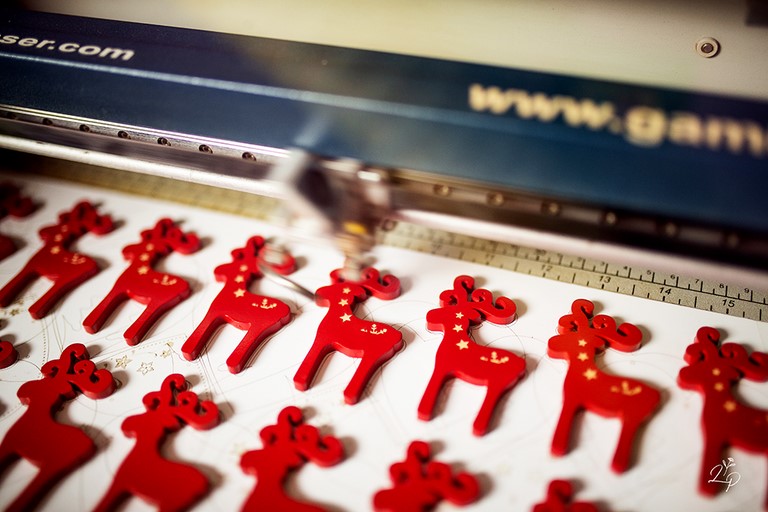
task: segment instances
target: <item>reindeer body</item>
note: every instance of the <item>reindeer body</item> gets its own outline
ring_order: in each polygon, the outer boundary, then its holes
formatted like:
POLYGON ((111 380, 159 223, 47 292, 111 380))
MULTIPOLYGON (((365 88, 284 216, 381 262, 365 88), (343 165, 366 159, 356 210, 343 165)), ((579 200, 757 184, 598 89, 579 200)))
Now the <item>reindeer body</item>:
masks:
POLYGON ((294 383, 297 389, 303 391, 309 388, 324 359, 334 351, 338 351, 350 357, 361 358, 360 363, 344 392, 345 403, 354 404, 358 402, 367 384, 377 369, 393 357, 403 347, 402 334, 396 329, 386 324, 371 322, 355 316, 354 311, 356 304, 365 300, 371 295, 386 300, 391 300, 398 296, 400 291, 399 279, 391 275, 384 276, 380 281, 380 273, 375 269, 370 267, 363 270, 363 279, 359 282, 346 281, 339 269, 331 273, 331 278, 334 284, 320 288, 316 293, 316 304, 329 308, 319 326, 315 339, 311 348, 294 377, 294 383))
POLYGON ((87 202, 80 202, 71 211, 60 214, 58 224, 41 229, 39 233, 44 243, 43 247, 34 254, 18 274, 0 290, 0 306, 6 307, 30 284, 39 277, 44 277, 54 282, 51 288, 37 301, 29 309, 31 316, 36 319, 44 317, 56 303, 67 293, 100 271, 98 265, 92 258, 67 250, 68 246, 88 231, 100 235, 110 231, 113 227, 111 217, 98 215, 94 206, 87 202))
MULTIPOLYGON (((10 183, 5 182, 0 184, 0 221, 9 215, 17 218, 26 216, 34 211, 35 206, 31 199, 22 195, 18 187, 10 183)), ((10 237, 0 234, 0 261, 16 251, 16 246, 14 242, 10 237)))
POLYGON ((114 391, 115 383, 109 370, 96 370, 83 344, 74 344, 66 348, 58 360, 50 361, 43 366, 43 379, 25 383, 19 388, 18 395, 22 403, 28 406, 25 412, 9 430, 0 445, 0 473, 16 460, 22 458, 39 468, 39 472, 7 510, 26 510, 35 506, 50 488, 70 472, 92 457, 96 450, 95 444, 82 430, 76 427, 55 422, 52 415, 61 408, 66 401, 74 399, 80 391, 93 399, 106 397, 114 391))
POLYGON ((161 316, 190 295, 190 286, 183 278, 154 270, 152 266, 159 260, 174 250, 184 254, 189 254, 197 250, 200 244, 197 236, 191 233, 184 233, 166 218, 159 220, 153 229, 141 232, 142 241, 123 248, 123 255, 131 264, 118 278, 115 284, 108 294, 83 321, 86 331, 90 333, 98 332, 107 319, 122 302, 132 299, 146 306, 145 310, 123 334, 129 346, 135 345, 143 339, 148 331, 161 316))
POLYGON ((450 467, 446 464, 430 460, 431 456, 429 445, 422 441, 414 441, 409 445, 405 461, 393 464, 390 469, 390 478, 393 484, 392 488, 379 491, 374 495, 373 502, 375 512, 421 512, 433 509, 440 501, 445 500, 459 506, 471 503, 479 497, 480 491, 476 478, 469 473, 460 473, 454 476, 450 467))
MULTIPOLYGON (((704 448, 699 480, 700 491, 707 495, 715 495, 723 489, 720 483, 711 481, 715 476, 712 471, 722 461, 723 453, 731 446, 768 456, 768 410, 756 408, 743 403, 734 394, 734 386, 743 378, 763 382, 768 381, 768 354, 755 351, 749 356, 743 347, 735 343, 726 343, 719 347, 720 333, 711 327, 702 327, 697 333, 694 343, 687 348, 685 358, 688 366, 681 369, 678 376, 678 383, 681 388, 695 390, 702 394, 704 399, 701 421, 704 440, 704 448)), ((768 493, 763 504, 768 511, 768 493)))
POLYGON ((486 386, 487 393, 473 425, 473 434, 480 436, 487 432, 495 407, 503 395, 514 387, 525 372, 525 363, 524 359, 506 350, 478 345, 470 336, 470 327, 485 320, 501 325, 510 323, 514 318, 516 309, 513 301, 505 297, 500 297, 494 302, 490 292, 483 289, 474 289, 474 279, 468 276, 460 276, 455 279, 453 289, 444 291, 440 296, 440 308, 429 311, 427 315, 427 326, 430 330, 443 332, 443 338, 437 351, 434 370, 418 409, 419 419, 427 421, 432 418, 437 400, 445 384, 452 378, 458 378, 472 384, 486 386))
POLYGON ((590 324, 595 306, 588 300, 575 300, 572 306, 572 313, 561 318, 558 330, 560 334, 550 339, 548 343, 548 356, 555 358, 567 359, 568 371, 565 378, 562 410, 552 442, 552 453, 559 456, 569 452, 570 437, 574 416, 583 409, 608 417, 618 417, 622 422, 622 429, 612 463, 612 469, 619 473, 629 468, 633 442, 638 429, 655 411, 661 399, 659 391, 638 380, 606 374, 595 365, 594 358, 608 346, 624 351, 633 351, 639 348, 642 334, 634 325, 626 323, 617 328, 614 319, 604 315, 596 316, 590 324))
POLYGON ((284 408, 279 415, 277 424, 263 429, 260 434, 264 448, 247 452, 241 458, 240 466, 245 473, 256 476, 257 481, 253 490, 242 507, 242 511, 272 510, 284 512, 323 512, 323 508, 312 504, 298 501, 288 496, 283 488, 290 473, 298 470, 308 461, 324 467, 336 464, 344 458, 343 446, 339 440, 332 436, 321 437, 317 428, 303 423, 301 410, 293 406, 284 408))
POLYGON ((279 330, 290 321, 291 315, 290 307, 278 299, 250 292, 248 288, 253 281, 264 276, 258 267, 264 264, 279 274, 289 274, 295 270, 295 259, 289 254, 284 254, 282 263, 274 264, 265 259, 265 243, 262 237, 256 236, 249 239, 243 248, 232 251, 232 262, 218 267, 214 271, 217 281, 224 282, 224 286, 212 303, 204 318, 182 346, 182 353, 187 360, 193 360, 199 357, 208 341, 219 327, 226 323, 246 332, 242 340, 225 362, 231 373, 239 373, 243 369, 249 358, 268 337, 279 330))
POLYGON ((136 443, 119 468, 108 491, 96 507, 96 511, 111 511, 133 494, 155 505, 163 512, 182 511, 188 509, 207 493, 209 486, 207 478, 197 469, 186 464, 170 461, 161 456, 160 448, 169 434, 179 430, 187 423, 196 429, 211 429, 218 423, 218 408, 210 401, 200 402, 196 394, 186 390, 187 384, 181 374, 172 374, 164 380, 160 391, 150 393, 144 397, 145 413, 129 417, 123 423, 121 428, 127 437, 136 438, 136 443))

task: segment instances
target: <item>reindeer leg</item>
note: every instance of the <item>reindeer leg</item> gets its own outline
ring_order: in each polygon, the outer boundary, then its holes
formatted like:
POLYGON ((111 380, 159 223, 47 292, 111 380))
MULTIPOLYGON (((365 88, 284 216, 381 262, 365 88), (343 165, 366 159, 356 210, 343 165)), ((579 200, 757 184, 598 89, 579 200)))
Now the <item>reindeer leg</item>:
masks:
POLYGON ((490 422, 497 404, 506 390, 506 386, 489 385, 486 396, 483 402, 476 418, 473 424, 473 434, 476 436, 481 436, 487 433, 490 422))
POLYGON ((0 306, 5 307, 9 306, 21 293, 26 287, 39 277, 39 274, 33 270, 27 265, 8 282, 0 291, 0 306))
POLYGON ((68 467, 60 464, 55 467, 49 465, 41 467, 40 471, 27 486, 7 508, 5 512, 19 512, 31 510, 37 505, 58 481, 62 479, 68 471, 68 467))
POLYGON ((72 277, 68 279, 62 278, 56 280, 48 291, 28 309, 33 319, 39 319, 44 317, 56 304, 60 300, 69 292, 97 273, 97 269, 94 264, 93 268, 86 271, 77 276, 72 277))
POLYGON ((708 481, 718 474, 712 471, 715 467, 722 463, 722 458, 725 447, 725 443, 719 442, 712 442, 705 432, 704 439, 704 450, 700 472, 699 489, 701 493, 709 496, 713 496, 719 493, 722 489, 722 484, 708 481))
POLYGON ((152 300, 147 305, 143 312, 139 316, 125 332, 124 337, 129 345, 134 346, 143 340, 149 330, 163 314, 176 305, 179 301, 170 301, 152 300))
POLYGON ((318 334, 310 350, 297 371, 293 379, 296 390, 305 391, 310 387, 319 368, 326 356, 334 350, 330 343, 318 343, 317 340, 320 336, 318 334))
POLYGON ((252 324, 244 336, 235 349, 227 359, 226 362, 228 368, 231 373, 236 374, 241 372, 250 357, 257 349, 270 333, 265 332, 259 325, 252 324))
POLYGON ((612 470, 617 473, 622 473, 629 467, 631 460, 634 438, 641 423, 637 422, 630 422, 625 417, 621 430, 619 439, 612 463, 612 470))
POLYGON ((19 459, 17 452, 11 447, 12 443, 7 442, 7 437, 0 446, 0 477, 2 474, 11 464, 19 459))
POLYGON ((429 421, 433 418, 435 406, 440 393, 445 383, 450 376, 450 373, 445 371, 436 365, 427 387, 418 407, 418 419, 425 421, 429 421))
POLYGON ((189 337, 182 347, 181 351, 185 358, 190 361, 196 359, 202 352, 207 342, 211 337, 216 329, 225 322, 218 313, 211 307, 202 321, 189 337))
POLYGON ((551 448, 551 454, 558 456, 564 455, 569 452, 570 439, 573 421, 575 415, 580 409, 579 403, 570 399, 564 394, 563 408, 553 437, 551 448))
POLYGON ((108 512, 116 509, 118 505, 124 501, 130 494, 119 484, 118 477, 121 475, 116 475, 116 476, 107 492, 95 507, 93 512, 108 512))
POLYGON ((112 314, 119 304, 127 299, 127 295, 116 287, 113 287, 108 294, 94 309, 86 318, 83 322, 86 331, 91 334, 98 332, 102 327, 108 317, 112 314))
POLYGON ((364 389, 377 369, 394 355, 390 352, 373 357, 366 354, 362 358, 356 371, 344 391, 344 396, 346 404, 354 405, 359 401, 364 389))

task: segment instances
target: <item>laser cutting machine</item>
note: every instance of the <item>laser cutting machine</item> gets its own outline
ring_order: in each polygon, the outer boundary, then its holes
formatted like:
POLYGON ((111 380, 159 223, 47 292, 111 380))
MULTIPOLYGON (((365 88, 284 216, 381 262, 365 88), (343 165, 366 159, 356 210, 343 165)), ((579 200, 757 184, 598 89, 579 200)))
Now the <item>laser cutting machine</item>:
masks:
MULTIPOLYGON (((5 9, 0 12, 0 146, 10 150, 221 187, 282 199, 283 219, 295 232, 338 243, 352 272, 373 242, 375 230, 386 220, 402 220, 491 239, 768 287, 768 204, 764 199, 768 184, 768 81, 766 20, 757 3, 680 3, 634 6, 629 2, 584 4, 578 28, 570 21, 577 8, 560 1, 531 5, 458 7, 452 18, 428 7, 402 7, 390 39, 381 35, 388 18, 381 8, 368 14, 340 9, 324 18, 328 31, 312 25, 312 5, 291 5, 305 14, 282 20, 280 7, 265 7, 261 15, 234 1, 245 19, 265 18, 249 30, 228 16, 228 27, 213 13, 205 28, 228 29, 245 35, 145 23, 138 7, 107 21, 105 12, 87 2, 70 8, 81 16, 5 9), (411 51, 395 34, 420 31, 421 48, 411 51), (335 30, 343 25, 353 34, 346 40, 335 30), (353 32, 354 19, 372 33, 353 32), (316 44, 321 32, 332 44, 316 44)), ((198 27, 204 16, 193 2, 177 24, 198 27)))

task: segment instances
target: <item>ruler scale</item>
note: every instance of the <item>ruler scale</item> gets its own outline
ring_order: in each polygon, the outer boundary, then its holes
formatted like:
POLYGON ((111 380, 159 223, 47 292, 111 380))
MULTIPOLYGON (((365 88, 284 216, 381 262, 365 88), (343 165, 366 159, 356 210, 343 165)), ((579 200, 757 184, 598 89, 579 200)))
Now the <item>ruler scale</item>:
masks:
MULTIPOLYGON (((482 239, 403 222, 398 222, 379 232, 377 243, 499 268, 568 283, 760 321, 768 321, 768 293, 734 285, 631 266, 618 265, 566 254, 482 239)), ((202 207, 260 219, 269 219, 271 212, 280 204, 274 199, 232 190, 164 178, 47 159, 45 164, 37 167, 39 173, 68 180, 202 207)))

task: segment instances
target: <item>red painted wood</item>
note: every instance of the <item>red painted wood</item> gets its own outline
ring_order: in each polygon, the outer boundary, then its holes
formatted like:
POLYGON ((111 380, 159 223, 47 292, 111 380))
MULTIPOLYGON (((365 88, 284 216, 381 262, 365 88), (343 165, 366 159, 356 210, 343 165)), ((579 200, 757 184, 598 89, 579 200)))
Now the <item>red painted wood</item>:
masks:
POLYGON ((559 334, 551 338, 548 343, 548 353, 550 357, 564 359, 568 362, 568 371, 565 378, 563 397, 563 407, 553 439, 551 450, 554 455, 565 455, 569 450, 573 418, 576 414, 585 409, 606 417, 617 417, 622 423, 622 429, 611 467, 616 472, 622 472, 630 467, 633 443, 638 430, 657 409, 660 401, 660 391, 638 380, 607 374, 597 367, 595 359, 607 346, 625 352, 636 351, 641 346, 642 334, 637 327, 627 322, 618 327, 612 317, 605 315, 594 316, 594 304, 584 298, 573 301, 571 313, 560 318, 558 329, 559 334))
POLYGON ((454 475, 451 467, 447 464, 431 460, 430 445, 422 441, 413 441, 408 448, 406 459, 391 466, 390 471, 391 488, 379 491, 373 497, 374 510, 378 512, 422 512, 434 509, 443 499, 457 506, 467 505, 476 501, 480 495, 479 483, 473 475, 463 472, 454 475))
POLYGON ((212 401, 200 401, 196 393, 190 391, 184 377, 179 374, 170 374, 163 382, 160 390, 146 394, 143 401, 146 412, 126 418, 121 427, 125 435, 136 440, 135 445, 120 465, 109 489, 95 508, 96 512, 115 510, 121 503, 132 495, 139 497, 163 511, 169 512, 188 510, 208 492, 209 484, 207 477, 197 469, 187 464, 168 460, 162 456, 161 449, 168 435, 188 425, 198 430, 211 429, 219 423, 219 410, 212 401))
POLYGON ((515 317, 516 305, 511 299, 501 296, 494 300, 490 291, 481 288, 475 289, 473 277, 461 275, 454 280, 454 288, 440 293, 440 308, 429 311, 427 315, 427 327, 431 330, 444 332, 443 338, 437 351, 434 370, 418 408, 418 415, 421 420, 427 421, 432 419, 436 402, 445 384, 452 378, 458 378, 473 384, 487 387, 487 394, 473 425, 473 433, 478 436, 486 434, 496 406, 503 395, 514 387, 525 372, 525 360, 510 351, 476 344, 470 334, 470 328, 486 320, 492 323, 502 325, 511 323, 515 317))
POLYGON ((598 507, 594 504, 590 502, 573 502, 573 487, 570 481, 564 480, 552 480, 548 487, 547 496, 545 501, 533 507, 532 512, 598 512, 598 507))
MULTIPOLYGON (((742 345, 735 343, 726 343, 719 345, 720 333, 712 327, 702 327, 698 331, 693 343, 687 347, 685 355, 687 366, 681 369, 678 375, 678 385, 684 389, 694 390, 702 394, 704 403, 701 418, 704 441, 703 455, 699 478, 699 490, 706 495, 714 495, 728 487, 728 467, 717 470, 718 466, 729 462, 723 456, 730 446, 768 456, 768 410, 753 407, 741 401, 735 391, 738 383, 743 379, 759 382, 768 382, 768 353, 754 351, 749 355, 742 345)), ((763 506, 768 511, 768 493, 763 506)))
POLYGON ((56 422, 55 417, 66 401, 72 400, 81 393, 92 399, 106 398, 115 390, 115 382, 111 373, 105 369, 98 369, 90 359, 87 349, 81 344, 72 344, 64 349, 59 359, 48 361, 42 368, 43 379, 27 382, 20 387, 17 394, 21 402, 27 406, 26 412, 11 426, 0 444, 0 474, 15 460, 22 458, 39 468, 39 472, 21 492, 7 510, 15 511, 32 509, 54 485, 92 457, 96 451, 95 443, 80 428, 56 422))
POLYGON ((238 373, 242 371, 249 358, 268 337, 279 330, 290 321, 291 313, 289 306, 278 299, 250 292, 249 287, 252 282, 263 277, 260 266, 265 266, 282 275, 291 274, 296 268, 295 259, 288 252, 282 255, 282 261, 275 263, 266 257, 268 250, 262 236, 254 236, 249 239, 244 247, 232 251, 232 262, 218 266, 214 271, 217 281, 224 282, 224 286, 212 303, 203 320, 189 337, 182 347, 182 353, 187 360, 194 360, 201 354, 209 340, 217 329, 226 323, 247 332, 244 337, 226 361, 230 373, 238 373))
POLYGON ((361 279, 357 281, 345 280, 340 269, 331 272, 332 284, 316 290, 316 302, 319 306, 327 307, 328 311, 319 326, 315 339, 311 348, 294 377, 294 383, 297 389, 304 391, 310 387, 324 359, 334 351, 338 351, 348 356, 362 359, 344 392, 344 399, 347 404, 354 404, 359 401, 366 386, 375 372, 403 348, 402 335, 399 330, 387 324, 365 320, 355 316, 355 309, 357 305, 372 296, 385 300, 392 300, 400 294, 400 281, 392 274, 382 276, 375 268, 370 267, 363 270, 361 279))
POLYGON ((184 254, 191 254, 199 249, 200 241, 194 233, 185 233, 168 218, 163 218, 157 222, 153 229, 142 231, 140 242, 126 246, 122 251, 124 258, 130 262, 129 266, 118 278, 114 286, 107 295, 84 320, 83 324, 87 332, 92 333, 98 332, 108 318, 122 302, 131 299, 147 306, 145 310, 123 334, 128 345, 135 345, 140 342, 158 319, 166 312, 188 297, 191 293, 189 284, 183 278, 154 270, 153 265, 174 251, 184 254))
MULTIPOLYGON (((10 216, 18 218, 27 216, 35 210, 35 206, 33 202, 30 198, 23 195, 18 187, 8 182, 4 182, 0 184, 0 220, 10 216)), ((0 261, 16 251, 16 246, 14 242, 10 237, 0 234, 0 261)))
POLYGON ((20 272, 0 290, 0 306, 5 307, 11 304, 26 287, 39 277, 45 277, 54 282, 51 288, 29 308, 30 315, 36 319, 44 317, 56 303, 72 290, 97 273, 99 268, 96 262, 90 257, 69 251, 68 247, 75 241, 88 232, 100 235, 107 233, 113 229, 112 219, 106 215, 99 215, 96 208, 90 202, 80 202, 71 211, 60 214, 58 223, 41 229, 39 234, 44 243, 43 247, 34 254, 20 272))
POLYGON ((286 493, 285 486, 289 475, 297 471, 309 461, 324 468, 334 465, 344 460, 344 449, 342 443, 336 438, 330 435, 322 436, 316 427, 305 424, 301 410, 290 405, 281 411, 276 424, 266 427, 259 433, 264 448, 247 452, 241 457, 240 466, 245 473, 256 477, 256 485, 242 507, 243 511, 253 511, 270 510, 286 512, 319 512, 324 510, 322 507, 292 498, 286 493))

